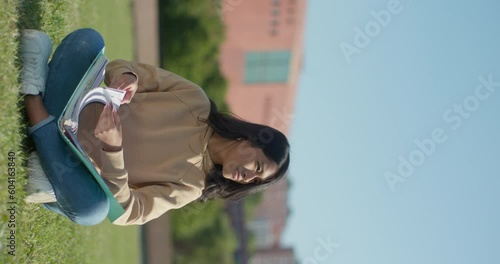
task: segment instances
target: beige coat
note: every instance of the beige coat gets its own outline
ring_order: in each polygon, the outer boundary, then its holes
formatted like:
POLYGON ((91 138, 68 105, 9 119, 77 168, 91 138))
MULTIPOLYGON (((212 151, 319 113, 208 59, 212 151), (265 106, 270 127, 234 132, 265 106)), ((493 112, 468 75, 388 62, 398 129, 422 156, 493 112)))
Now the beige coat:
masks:
POLYGON ((130 104, 122 105, 118 112, 122 124, 123 150, 111 153, 103 151, 100 141, 92 135, 103 105, 92 104, 86 107, 80 117, 79 138, 101 175, 106 181, 112 193, 125 209, 125 214, 112 223, 119 225, 142 224, 158 217, 170 209, 179 208, 199 198, 202 192, 207 173, 214 166, 207 152, 208 141, 213 131, 208 125, 200 121, 199 118, 207 118, 210 111, 210 104, 207 96, 199 86, 175 74, 159 68, 139 63, 117 60, 108 64, 106 68, 105 83, 109 84, 113 77, 128 72, 134 72, 138 77, 138 90, 130 104))

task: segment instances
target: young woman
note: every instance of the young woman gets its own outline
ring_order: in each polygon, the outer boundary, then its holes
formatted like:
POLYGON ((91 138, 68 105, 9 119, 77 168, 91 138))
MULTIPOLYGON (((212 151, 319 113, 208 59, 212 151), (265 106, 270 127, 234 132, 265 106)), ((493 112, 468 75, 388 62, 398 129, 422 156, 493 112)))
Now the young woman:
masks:
MULTIPOLYGON (((199 86, 171 72, 149 65, 117 59, 106 66, 105 83, 110 87, 121 89, 127 92, 118 112, 110 105, 91 104, 81 113, 78 136, 80 141, 116 199, 126 212, 112 223, 119 225, 142 224, 158 217, 170 209, 180 208, 193 201, 204 201, 216 198, 236 200, 265 188, 285 175, 289 164, 289 143, 282 133, 270 127, 246 122, 220 112, 199 86)), ((58 134, 56 121, 84 73, 104 45, 102 37, 93 29, 80 29, 68 35, 57 48, 47 68, 47 62, 51 49, 50 39, 42 32, 31 30, 24 32, 22 39, 22 92, 30 124, 29 135, 33 138, 45 175, 39 175, 31 169, 30 181, 32 193, 27 200, 31 202, 44 203, 45 207, 83 225, 92 225, 100 222, 107 216, 109 204, 105 194, 83 165, 77 162, 58 134), (44 188, 44 177, 49 180, 44 188)), ((37 164, 37 157, 33 154, 30 158, 31 168, 37 164)))

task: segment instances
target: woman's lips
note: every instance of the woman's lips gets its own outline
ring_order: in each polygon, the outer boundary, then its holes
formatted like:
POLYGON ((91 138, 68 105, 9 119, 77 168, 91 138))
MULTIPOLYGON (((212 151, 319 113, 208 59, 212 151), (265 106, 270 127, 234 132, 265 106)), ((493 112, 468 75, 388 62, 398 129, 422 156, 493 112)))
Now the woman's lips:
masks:
POLYGON ((235 170, 233 173, 233 179, 235 180, 239 180, 241 177, 241 175, 238 170, 235 170))

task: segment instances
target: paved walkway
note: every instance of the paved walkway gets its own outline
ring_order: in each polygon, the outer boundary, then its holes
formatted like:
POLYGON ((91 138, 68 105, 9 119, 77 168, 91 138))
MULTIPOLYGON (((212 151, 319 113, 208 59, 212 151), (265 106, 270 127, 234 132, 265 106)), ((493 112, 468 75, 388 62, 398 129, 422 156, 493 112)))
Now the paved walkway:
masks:
MULTIPOLYGON (((133 0, 133 10, 135 25, 135 60, 140 62, 159 66, 159 51, 158 6, 157 0, 133 0)), ((144 245, 143 251, 143 255, 144 264, 170 264, 173 251, 170 230, 170 225, 167 213, 161 217, 148 223, 142 227, 142 237, 144 245)))
POLYGON ((141 62, 159 66, 159 31, 158 8, 158 0, 132 0, 133 2, 135 26, 135 32, 136 60, 141 62))

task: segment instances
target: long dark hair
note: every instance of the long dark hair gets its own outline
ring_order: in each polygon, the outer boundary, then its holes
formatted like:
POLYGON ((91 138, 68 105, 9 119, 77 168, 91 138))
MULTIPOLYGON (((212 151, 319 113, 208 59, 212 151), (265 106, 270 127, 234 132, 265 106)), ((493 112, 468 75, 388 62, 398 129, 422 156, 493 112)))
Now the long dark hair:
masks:
POLYGON ((246 196, 262 190, 266 188, 283 177, 288 169, 290 160, 290 148, 289 143, 285 135, 279 131, 268 126, 247 122, 229 114, 219 112, 214 102, 210 99, 211 109, 208 118, 202 121, 207 123, 217 134, 225 138, 233 140, 247 140, 253 146, 261 149, 267 157, 278 165, 278 171, 271 177, 261 182, 242 184, 227 179, 222 176, 222 166, 218 164, 208 173, 205 183, 205 187, 200 198, 198 200, 204 202, 211 199, 219 198, 236 201, 246 196))

